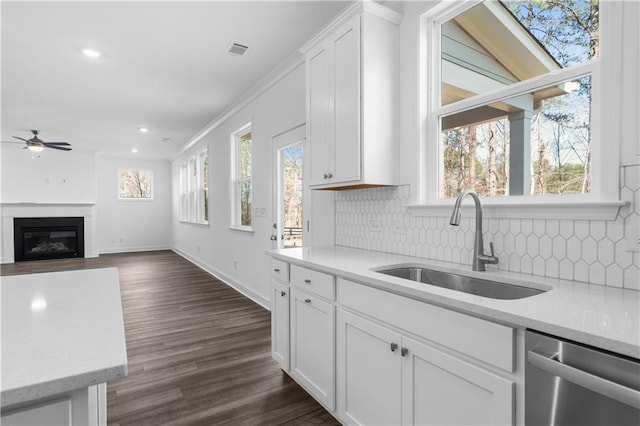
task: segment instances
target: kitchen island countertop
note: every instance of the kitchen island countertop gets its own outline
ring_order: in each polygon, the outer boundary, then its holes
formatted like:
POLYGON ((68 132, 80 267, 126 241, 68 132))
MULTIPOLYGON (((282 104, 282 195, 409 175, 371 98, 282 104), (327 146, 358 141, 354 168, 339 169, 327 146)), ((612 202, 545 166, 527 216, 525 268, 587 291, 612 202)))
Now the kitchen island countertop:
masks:
POLYGON ((127 375, 127 355, 117 268, 96 269, 9 276, 1 278, 2 363, 1 400, 3 408, 26 402, 109 381, 127 375))

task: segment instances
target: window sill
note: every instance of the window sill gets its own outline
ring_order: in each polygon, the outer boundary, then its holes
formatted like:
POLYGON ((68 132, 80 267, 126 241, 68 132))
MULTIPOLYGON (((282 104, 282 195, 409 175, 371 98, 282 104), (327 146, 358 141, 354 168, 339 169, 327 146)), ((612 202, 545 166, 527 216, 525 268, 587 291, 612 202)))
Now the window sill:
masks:
POLYGON ((196 222, 192 221, 180 220, 179 222, 183 224, 189 225, 193 225, 203 227, 209 228, 209 223, 207 222, 196 222))
POLYGON ((237 231, 243 233, 250 234, 254 234, 254 232, 253 228, 243 227, 233 226, 229 226, 228 229, 233 231, 237 231))
MULTIPOLYGON (((554 200, 522 201, 508 201, 491 199, 492 200, 481 200, 483 216, 485 218, 504 218, 535 219, 539 218, 552 219, 597 220, 613 221, 617 217, 619 209, 625 205, 625 201, 558 201, 554 200)), ((452 212, 455 199, 439 200, 430 204, 416 205, 409 205, 405 206, 413 216, 439 217, 444 216, 449 216, 452 212)), ((471 212, 475 204, 470 200, 463 200, 462 210, 471 212)))

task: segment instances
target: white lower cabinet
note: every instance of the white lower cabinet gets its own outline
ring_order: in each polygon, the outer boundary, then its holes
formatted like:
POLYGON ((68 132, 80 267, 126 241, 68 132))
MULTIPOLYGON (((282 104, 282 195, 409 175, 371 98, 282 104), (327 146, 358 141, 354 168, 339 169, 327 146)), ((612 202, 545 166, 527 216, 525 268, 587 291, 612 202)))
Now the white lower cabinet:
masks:
POLYGON ((280 262, 278 275, 272 275, 272 354, 286 372, 343 423, 351 425, 513 425, 515 421, 515 391, 519 372, 515 358, 515 333, 513 328, 347 280, 322 272, 280 262))
POLYGON ((400 357, 400 345, 401 335, 351 313, 338 309, 337 341, 338 413, 341 420, 348 424, 375 425, 401 425, 401 385, 402 375, 400 357))
POLYGON ((402 424, 411 425, 511 425, 514 421, 514 382, 499 376, 417 341, 403 336, 402 341, 402 406, 402 424))
MULTIPOLYGON (((458 356, 456 351, 444 349, 438 343, 428 344, 429 339, 419 336, 414 339, 413 334, 398 327, 414 304, 394 303, 393 295, 343 280, 338 280, 339 306, 337 317, 337 414, 345 424, 364 425, 513 425, 515 417, 515 377, 509 369, 498 375, 494 366, 484 366, 484 361, 477 361, 466 354, 458 356), (398 324, 384 322, 371 314, 379 303, 378 296, 387 301, 386 310, 398 319, 398 324), (351 310, 356 305, 359 312, 351 310)), ((438 315, 448 315, 449 311, 424 304, 427 309, 421 320, 427 322, 439 322, 438 315)), ((467 317, 471 327, 478 320, 476 327, 459 332, 452 328, 460 340, 465 338, 465 334, 474 334, 485 321, 467 317)), ((504 342, 487 335, 486 344, 513 350, 504 342)))
POLYGON ((29 426, 38 425, 45 426, 49 425, 88 426, 95 426, 106 425, 106 383, 95 385, 58 395, 32 403, 26 403, 16 408, 3 409, 0 424, 7 426, 29 426))
POLYGON ((310 393, 330 410, 335 410, 335 306, 319 297, 291 287, 290 313, 291 345, 291 375, 310 393))
POLYGON ((271 308, 271 317, 272 323, 271 332, 272 354, 273 357, 285 371, 289 371, 289 351, 290 347, 289 312, 290 290, 288 285, 276 281, 272 281, 271 308))

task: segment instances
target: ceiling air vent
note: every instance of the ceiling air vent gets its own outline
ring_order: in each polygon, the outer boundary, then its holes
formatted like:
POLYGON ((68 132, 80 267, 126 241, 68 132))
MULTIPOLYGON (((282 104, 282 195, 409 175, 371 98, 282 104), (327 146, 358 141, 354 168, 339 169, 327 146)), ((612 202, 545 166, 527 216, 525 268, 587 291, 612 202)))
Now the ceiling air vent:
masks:
POLYGON ((232 43, 228 49, 227 51, 230 55, 243 57, 242 56, 244 55, 248 48, 248 46, 237 43, 232 43))

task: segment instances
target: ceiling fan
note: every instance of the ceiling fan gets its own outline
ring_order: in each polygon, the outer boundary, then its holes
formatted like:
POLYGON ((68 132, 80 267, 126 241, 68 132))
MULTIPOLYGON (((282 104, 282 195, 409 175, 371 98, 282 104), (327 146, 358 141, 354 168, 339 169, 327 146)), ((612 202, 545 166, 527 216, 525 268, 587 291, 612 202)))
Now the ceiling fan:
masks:
POLYGON ((34 152, 40 152, 47 148, 56 149, 58 150, 69 151, 72 149, 70 144, 67 142, 45 142, 38 138, 39 130, 31 130, 34 136, 30 139, 25 139, 20 137, 14 136, 13 137, 23 142, 13 141, 1 141, 7 143, 26 143, 24 149, 28 149, 34 152))

